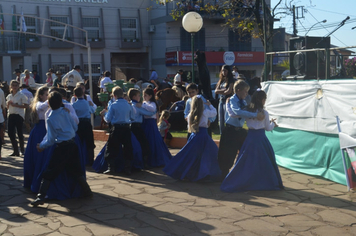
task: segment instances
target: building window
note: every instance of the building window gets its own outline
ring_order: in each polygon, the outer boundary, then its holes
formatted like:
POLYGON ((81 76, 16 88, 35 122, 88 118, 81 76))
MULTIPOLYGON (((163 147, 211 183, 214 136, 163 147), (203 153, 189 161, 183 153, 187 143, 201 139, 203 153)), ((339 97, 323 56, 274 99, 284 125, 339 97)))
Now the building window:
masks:
MULTIPOLYGON (((68 24, 69 20, 68 17, 65 17, 57 16, 55 17, 50 17, 50 19, 55 21, 62 22, 60 23, 54 22, 50 22, 50 26, 51 36, 59 38, 63 38, 65 27, 64 23, 65 24, 68 24)), ((66 39, 70 39, 71 35, 70 36, 69 31, 67 27, 66 34, 66 39)))
POLYGON ((228 37, 229 39, 229 51, 251 51, 251 35, 248 33, 244 33, 240 34, 240 33, 236 31, 236 32, 230 30, 229 33, 228 37))
POLYGON ((59 71, 63 74, 65 74, 70 71, 70 65, 68 64, 64 64, 65 63, 61 64, 53 64, 51 68, 55 71, 53 72, 59 71))
POLYGON ((124 40, 125 41, 130 41, 138 39, 138 30, 137 19, 121 19, 121 25, 122 37, 124 40))
MULTIPOLYGON (((94 83, 98 83, 99 79, 101 75, 101 64, 92 64, 92 79, 94 83)), ((84 64, 83 72, 84 74, 84 78, 85 80, 89 79, 89 69, 88 64, 84 64)))
POLYGON ((83 29, 88 31, 88 39, 94 41, 99 41, 100 38, 101 40, 100 23, 100 19, 98 18, 94 18, 84 17, 86 18, 82 18, 83 28, 83 29))

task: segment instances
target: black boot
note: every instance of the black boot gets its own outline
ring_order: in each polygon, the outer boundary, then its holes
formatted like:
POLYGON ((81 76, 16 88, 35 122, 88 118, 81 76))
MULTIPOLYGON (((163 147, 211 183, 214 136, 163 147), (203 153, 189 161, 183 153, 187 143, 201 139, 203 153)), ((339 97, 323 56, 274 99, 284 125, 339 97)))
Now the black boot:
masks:
POLYGON ((20 148, 21 155, 24 155, 25 153, 24 144, 24 140, 19 140, 20 148))
POLYGON ((83 193, 82 196, 84 198, 89 198, 93 196, 93 194, 84 176, 82 176, 77 179, 77 180, 81 188, 83 193))
POLYGON ((16 140, 11 140, 12 146, 14 150, 14 152, 9 156, 20 156, 18 149, 18 144, 16 140))
POLYGON ((51 181, 44 179, 43 179, 41 183, 40 189, 36 199, 30 203, 34 206, 43 205, 45 202, 45 197, 50 185, 51 181))
POLYGON ((125 160, 125 164, 124 173, 129 176, 130 175, 131 175, 132 166, 131 165, 131 160, 125 160))
POLYGON ((109 174, 114 175, 115 173, 115 165, 111 163, 108 163, 108 169, 102 173, 105 174, 109 174))

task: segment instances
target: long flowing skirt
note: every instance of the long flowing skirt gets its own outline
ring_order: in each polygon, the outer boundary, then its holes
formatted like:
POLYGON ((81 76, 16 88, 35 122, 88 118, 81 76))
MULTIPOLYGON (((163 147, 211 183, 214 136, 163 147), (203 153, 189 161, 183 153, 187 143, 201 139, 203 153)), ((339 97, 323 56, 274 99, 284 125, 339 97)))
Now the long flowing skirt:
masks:
POLYGON ((24 157, 24 187, 29 188, 33 191, 36 192, 32 187, 37 185, 37 176, 41 171, 48 155, 50 149, 45 149, 43 152, 39 153, 36 148, 37 144, 41 142, 46 134, 45 120, 40 120, 35 126, 30 133, 27 144, 24 157))
MULTIPOLYGON (((48 166, 49 161, 51 157, 56 144, 51 147, 46 149, 41 153, 37 152, 36 145, 42 141, 46 133, 46 130, 44 121, 40 121, 34 128, 31 132, 28 141, 25 153, 24 162, 24 187, 29 187, 34 193, 38 193, 40 186, 42 178, 42 174, 48 166)), ((52 199, 64 200, 65 199, 80 197, 81 195, 81 188, 74 179, 65 172, 63 172, 53 181, 51 183, 50 187, 47 192, 47 198, 52 199)), ((86 156, 81 152, 82 148, 80 145, 80 140, 78 135, 75 136, 75 141, 78 146, 82 170, 85 176, 85 170, 86 156)))
POLYGON ((149 119, 144 119, 142 127, 146 135, 147 139, 149 143, 151 153, 149 157, 148 158, 148 165, 152 166, 153 167, 157 167, 167 165, 170 161, 172 157, 165 143, 164 142, 160 133, 157 126, 156 120, 152 118, 147 118, 149 119))
POLYGON ((218 147, 209 135, 206 128, 199 127, 199 132, 191 134, 186 145, 173 157, 169 164, 167 164, 163 170, 166 174, 175 179, 186 179, 191 181, 206 180, 213 180, 211 181, 219 180, 221 173, 218 162, 218 147))
POLYGON ((233 168, 227 176, 221 185, 221 190, 227 192, 234 192, 254 190, 280 190, 284 188, 280 174, 277 166, 273 149, 267 137, 266 137, 264 129, 254 130, 250 129, 233 168))
MULTIPOLYGON (((140 144, 134 135, 135 134, 131 134, 131 139, 133 150, 133 155, 132 166, 135 168, 139 169, 143 169, 144 167, 141 148, 140 144)), ((96 172, 103 172, 107 170, 108 166, 107 161, 106 161, 104 156, 107 144, 105 144, 105 145, 96 157, 92 167, 96 172)), ((116 172, 120 172, 124 170, 125 164, 125 160, 123 157, 123 150, 121 146, 120 151, 120 152, 118 156, 115 161, 115 164, 116 172)))

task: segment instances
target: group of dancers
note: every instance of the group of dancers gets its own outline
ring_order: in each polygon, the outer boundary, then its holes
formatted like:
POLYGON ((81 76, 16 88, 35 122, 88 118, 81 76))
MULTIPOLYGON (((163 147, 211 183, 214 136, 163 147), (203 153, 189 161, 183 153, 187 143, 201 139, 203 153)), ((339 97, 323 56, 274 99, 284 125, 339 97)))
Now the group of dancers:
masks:
POLYGON ((113 97, 108 104, 108 107, 101 112, 105 120, 111 127, 108 142, 94 160, 94 144, 91 132, 90 115, 95 110, 89 96, 85 95, 80 84, 74 89, 75 97, 72 104, 66 101, 65 91, 58 88, 41 87, 37 91, 31 106, 33 118, 37 122, 29 137, 24 158, 24 186, 39 194, 32 205, 36 206, 44 203, 45 198, 61 199, 93 196, 90 188, 85 179, 85 165, 91 165, 95 171, 107 174, 115 174, 122 171, 129 176, 134 169, 145 169, 164 166, 163 172, 174 179, 193 181, 222 181, 221 190, 228 192, 255 190, 276 190, 283 189, 281 177, 275 159, 273 149, 265 134, 265 130, 271 130, 276 126, 275 119, 269 120, 268 112, 263 108, 267 98, 265 91, 259 90, 252 95, 251 102, 248 107, 245 100, 249 86, 244 80, 238 80, 233 85, 234 94, 226 102, 225 127, 222 132, 219 149, 208 133, 209 123, 217 116, 217 111, 199 92, 197 85, 193 83, 185 87, 190 98, 186 102, 184 114, 188 124, 188 142, 176 155, 172 157, 157 127, 157 107, 153 89, 149 88, 142 91, 143 102, 141 102, 141 92, 137 89, 130 89, 128 93, 129 99, 124 99, 124 91, 118 86, 113 88, 112 93, 113 97), (242 128, 246 119, 248 131, 242 128))

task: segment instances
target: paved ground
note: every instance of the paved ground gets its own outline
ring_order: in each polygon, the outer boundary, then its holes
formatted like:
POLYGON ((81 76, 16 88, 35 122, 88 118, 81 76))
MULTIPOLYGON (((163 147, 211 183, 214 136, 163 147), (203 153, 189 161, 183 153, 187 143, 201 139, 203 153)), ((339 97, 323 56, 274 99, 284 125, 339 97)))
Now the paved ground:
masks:
MULTIPOLYGON (((94 193, 93 199, 89 200, 74 199, 62 201, 51 201, 40 207, 34 208, 29 205, 30 201, 34 199, 35 194, 27 191, 22 186, 23 176, 22 171, 23 161, 22 157, 7 157, 12 152, 8 141, 1 152, 3 157, 0 163, 0 235, 49 235, 53 236, 66 235, 151 235, 155 236, 164 235, 241 235, 245 236, 264 235, 356 235, 356 211, 355 194, 346 192, 346 187, 323 179, 280 168, 286 191, 266 192, 224 193, 219 190, 219 184, 176 181, 164 175, 159 168, 148 171, 144 171, 133 174, 130 178, 123 176, 107 176, 95 173, 88 167, 87 172, 88 181, 94 193)), ((105 143, 96 142, 98 152, 105 143)), ((171 152, 176 153, 176 149, 171 152)))

